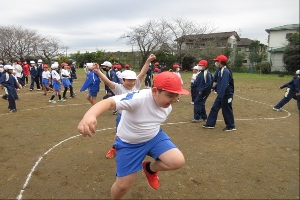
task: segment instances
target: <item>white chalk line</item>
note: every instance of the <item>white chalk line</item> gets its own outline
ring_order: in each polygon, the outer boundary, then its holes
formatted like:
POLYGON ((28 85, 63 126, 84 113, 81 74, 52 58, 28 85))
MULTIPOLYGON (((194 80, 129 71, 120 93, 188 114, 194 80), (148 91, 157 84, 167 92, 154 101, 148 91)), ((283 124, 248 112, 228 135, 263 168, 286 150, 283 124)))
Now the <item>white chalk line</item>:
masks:
MULTIPOLYGON (((36 168, 45 156, 49 153, 55 148, 65 142, 74 138, 81 136, 81 134, 79 134, 74 136, 73 136, 66 139, 58 143, 52 147, 41 156, 39 158, 35 164, 32 168, 29 174, 28 174, 24 184, 17 198, 19 200, 23 199, 22 198, 23 193, 24 193, 27 186, 32 176, 32 175, 36 168)), ((256 118, 238 119, 234 119, 237 121, 256 120, 272 120, 286 118, 290 116, 291 115, 287 110, 281 109, 286 112, 287 112, 287 115, 282 117, 272 118, 256 118)), ((267 105, 266 103, 253 100, 242 97, 238 95, 234 95, 244 100, 250 101, 261 104, 267 105)), ((160 125, 169 125, 180 124, 191 123, 189 122, 171 122, 162 124, 160 125)), ((106 128, 98 130, 95 131, 97 132, 109 130, 117 128, 115 127, 111 128, 106 128)), ((78 105, 84 105, 82 104, 68 104, 64 105, 57 105, 59 106, 78 105)), ((33 108, 31 109, 26 109, 21 111, 35 110, 41 108, 33 108)), ((55 106, 49 106, 45 107, 40 107, 43 108, 48 108, 57 107, 55 106)), ((216 120, 219 121, 224 121, 222 120, 216 120)))

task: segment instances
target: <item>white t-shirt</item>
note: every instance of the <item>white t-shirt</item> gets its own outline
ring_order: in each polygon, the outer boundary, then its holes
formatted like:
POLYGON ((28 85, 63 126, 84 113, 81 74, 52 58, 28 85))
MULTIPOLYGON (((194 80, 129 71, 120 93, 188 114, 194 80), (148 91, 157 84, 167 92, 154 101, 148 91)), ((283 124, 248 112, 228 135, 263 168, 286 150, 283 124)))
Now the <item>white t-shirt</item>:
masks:
POLYGON ((52 77, 53 81, 55 78, 58 82, 60 80, 60 76, 57 72, 56 70, 52 70, 51 74, 52 72, 52 77))
POLYGON ((21 65, 17 64, 16 64, 14 65, 13 65, 15 73, 15 76, 21 78, 22 74, 21 74, 23 69, 22 69, 21 65))
POLYGON ((43 80, 45 77, 45 79, 49 79, 50 77, 50 72, 48 71, 43 71, 42 76, 43 80))
POLYGON ((164 108, 157 106, 152 95, 152 90, 148 89, 145 89, 138 92, 129 93, 127 94, 117 95, 112 97, 116 103, 116 110, 122 110, 122 116, 117 129, 117 136, 123 141, 128 143, 135 144, 145 142, 150 140, 156 136, 160 128, 161 123, 162 123, 166 120, 172 109, 171 104, 168 108, 164 108))
POLYGON ((65 75, 60 77, 62 77, 62 80, 64 78, 68 78, 70 75, 69 71, 65 69, 62 69, 61 71, 61 75, 65 75), (66 76, 68 77, 63 77, 66 76))

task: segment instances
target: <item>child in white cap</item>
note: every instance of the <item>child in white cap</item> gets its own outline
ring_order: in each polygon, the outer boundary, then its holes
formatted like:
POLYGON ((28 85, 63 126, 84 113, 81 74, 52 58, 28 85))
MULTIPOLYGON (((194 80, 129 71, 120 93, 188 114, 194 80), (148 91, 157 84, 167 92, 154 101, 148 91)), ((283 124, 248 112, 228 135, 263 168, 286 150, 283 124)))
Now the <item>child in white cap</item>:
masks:
POLYGON ((297 106, 298 112, 300 109, 300 98, 299 94, 300 86, 300 70, 297 70, 294 77, 293 77, 291 81, 279 87, 279 90, 286 88, 286 91, 284 96, 283 99, 278 102, 273 108, 273 110, 277 111, 281 111, 281 108, 293 98, 294 99, 297 101, 297 106))
POLYGON ((116 180, 112 186, 111 191, 111 199, 120 199, 125 195, 134 184, 137 177, 137 172, 143 170, 147 179, 149 186, 153 189, 157 190, 160 186, 158 175, 158 171, 165 171, 178 169, 184 165, 185 161, 183 154, 171 140, 167 134, 163 132, 160 126, 166 120, 172 109, 171 104, 176 103, 179 95, 180 94, 186 95, 190 93, 182 87, 181 80, 176 74, 169 72, 163 72, 155 76, 153 88, 125 94, 117 95, 99 102, 90 108, 83 117, 78 126, 78 130, 82 135, 91 137, 96 130, 97 118, 106 111, 111 110, 122 110, 122 116, 117 131, 117 138, 115 142, 115 146, 117 150, 116 159, 116 180), (144 160, 147 155, 154 159, 152 162, 144 160))
MULTIPOLYGON (((120 76, 123 84, 119 84, 110 80, 97 68, 94 70, 105 84, 106 85, 112 90, 115 95, 119 95, 121 94, 128 93, 140 90, 142 80, 144 79, 146 73, 151 62, 152 61, 156 59, 156 56, 153 54, 151 54, 146 61, 139 74, 138 76, 134 71, 128 70, 123 71, 120 76)), ((114 144, 110 149, 106 155, 106 158, 111 158, 115 156, 116 150, 114 144)), ((121 118, 121 112, 119 112, 116 119, 116 129, 118 126, 119 122, 121 118)), ((116 136, 115 135, 114 142, 116 138, 116 136)))
POLYGON ((87 73, 87 77, 85 81, 80 90, 81 93, 87 89, 88 89, 88 94, 86 98, 92 105, 96 104, 97 100, 96 100, 98 92, 100 91, 100 83, 101 81, 98 76, 93 70, 94 69, 99 68, 99 66, 95 65, 92 63, 86 63, 86 67, 89 71, 89 73, 87 73))
POLYGON ((7 91, 8 99, 9 104, 8 107, 9 112, 17 112, 15 100, 16 95, 16 88, 22 88, 22 86, 18 85, 16 78, 12 75, 14 68, 14 67, 10 65, 6 65, 5 64, 4 69, 6 72, 2 74, 2 75, 0 78, 0 87, 7 91))
POLYGON ((198 66, 194 66, 192 69, 193 73, 191 77, 190 76, 191 83, 190 90, 191 88, 191 93, 192 101, 189 103, 194 104, 194 100, 197 94, 196 93, 196 88, 191 86, 193 85, 193 84, 197 77, 199 73, 199 68, 198 66))
POLYGON ((51 103, 56 103, 56 101, 52 100, 56 97, 54 96, 58 96, 58 101, 62 102, 67 101, 61 98, 61 92, 60 94, 61 88, 61 80, 60 76, 58 72, 59 65, 56 63, 55 63, 51 65, 52 73, 51 71, 52 79, 52 83, 54 92, 53 93, 49 101, 51 103))

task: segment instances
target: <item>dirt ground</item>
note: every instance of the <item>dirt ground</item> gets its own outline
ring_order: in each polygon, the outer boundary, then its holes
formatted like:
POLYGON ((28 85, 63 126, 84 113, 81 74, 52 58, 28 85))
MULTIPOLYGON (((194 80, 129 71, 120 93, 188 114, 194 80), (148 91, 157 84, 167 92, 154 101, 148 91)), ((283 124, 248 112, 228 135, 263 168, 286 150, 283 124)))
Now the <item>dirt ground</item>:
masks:
MULTIPOLYGON (((137 180, 132 189, 125 195, 123 199, 299 199, 299 114, 296 107, 296 101, 292 100, 285 107, 283 112, 272 111, 272 107, 283 97, 284 91, 278 91, 278 87, 289 81, 290 77, 261 79, 251 78, 235 78, 236 90, 233 105, 237 131, 233 132, 223 132, 224 122, 220 111, 215 129, 203 129, 200 123, 190 123, 188 119, 192 118, 193 109, 190 96, 182 96, 179 103, 174 104, 172 113, 162 127, 172 140, 185 155, 186 163, 181 169, 167 172, 159 172, 161 187, 156 191, 152 190, 148 185, 143 173, 139 171, 137 180)), ((76 98, 54 104, 47 103, 50 96, 43 96, 41 91, 30 91, 28 86, 19 93, 20 100, 17 101, 18 113, 8 113, 6 101, 0 99, 0 165, 0 199, 109 199, 111 186, 115 180, 115 158, 106 159, 105 155, 112 145, 115 129, 115 115, 108 111, 98 119, 97 133, 91 138, 84 138, 78 134, 77 125, 85 113, 91 106, 85 98, 87 92, 80 93, 79 89, 84 80, 84 73, 78 72, 79 79, 74 82, 76 98)), ((206 107, 208 113, 215 98, 215 93, 208 98, 206 107)), ((185 89, 189 87, 188 75, 184 75, 185 89)), ((102 82, 98 100, 104 95, 102 82)))

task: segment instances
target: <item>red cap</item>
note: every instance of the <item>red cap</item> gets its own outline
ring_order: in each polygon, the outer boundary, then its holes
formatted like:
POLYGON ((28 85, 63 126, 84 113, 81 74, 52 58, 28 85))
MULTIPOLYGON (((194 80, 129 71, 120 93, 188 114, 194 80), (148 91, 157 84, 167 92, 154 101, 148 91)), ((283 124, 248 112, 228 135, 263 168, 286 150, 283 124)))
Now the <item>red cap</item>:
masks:
POLYGON ((174 68, 178 68, 181 67, 177 64, 174 64, 173 67, 174 68))
POLYGON ((154 72, 158 72, 159 70, 156 66, 154 69, 154 72))
POLYGON ((159 66, 159 62, 155 62, 154 64, 155 66, 159 66))
POLYGON ((125 64, 125 68, 129 68, 131 66, 129 64, 125 64))
POLYGON ((63 67, 68 64, 64 62, 60 64, 62 65, 61 66, 63 67))
POLYGON ((182 90, 182 85, 181 80, 175 73, 166 71, 166 72, 159 73, 154 79, 154 87, 170 92, 179 94, 188 95, 189 93, 187 90, 183 89, 182 90))
POLYGON ((216 56, 218 57, 212 60, 214 60, 222 62, 227 62, 228 60, 228 58, 227 57, 223 55, 218 55, 220 56, 216 56))
POLYGON ((198 66, 207 66, 208 64, 209 63, 205 60, 200 60, 198 64, 198 66))
POLYGON ((43 67, 44 68, 48 68, 48 65, 44 64, 43 67))

